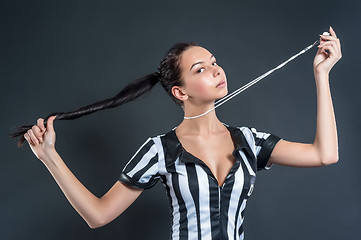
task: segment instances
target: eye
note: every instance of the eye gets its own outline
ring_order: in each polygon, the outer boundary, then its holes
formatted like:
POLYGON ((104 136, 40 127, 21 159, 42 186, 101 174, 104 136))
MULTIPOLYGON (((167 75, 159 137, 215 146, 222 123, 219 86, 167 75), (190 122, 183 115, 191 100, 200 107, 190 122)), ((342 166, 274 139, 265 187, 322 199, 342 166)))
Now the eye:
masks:
POLYGON ((213 62, 212 65, 215 66, 217 65, 217 62, 213 62))
POLYGON ((202 73, 204 69, 205 68, 201 68, 197 70, 197 73, 202 73))

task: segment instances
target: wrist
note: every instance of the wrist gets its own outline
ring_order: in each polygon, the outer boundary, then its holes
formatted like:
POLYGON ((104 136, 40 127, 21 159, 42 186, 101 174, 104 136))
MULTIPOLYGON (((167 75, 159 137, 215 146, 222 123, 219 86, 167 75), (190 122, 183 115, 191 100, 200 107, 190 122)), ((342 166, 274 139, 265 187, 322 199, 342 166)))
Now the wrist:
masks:
POLYGON ((316 81, 321 80, 328 80, 329 76, 329 72, 325 71, 320 71, 314 70, 314 76, 316 80, 316 81))
POLYGON ((52 149, 47 150, 44 155, 42 160, 42 161, 45 165, 57 163, 55 162, 59 161, 60 157, 55 148, 50 148, 52 149))

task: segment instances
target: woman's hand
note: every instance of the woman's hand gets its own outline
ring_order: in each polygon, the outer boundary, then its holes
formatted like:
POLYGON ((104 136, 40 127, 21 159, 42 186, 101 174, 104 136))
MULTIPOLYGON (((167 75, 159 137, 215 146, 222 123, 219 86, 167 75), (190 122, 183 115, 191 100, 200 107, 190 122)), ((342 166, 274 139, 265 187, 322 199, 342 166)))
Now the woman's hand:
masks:
POLYGON ((55 142, 56 136, 53 126, 53 122, 55 118, 55 116, 51 116, 47 121, 47 128, 44 127, 44 119, 40 118, 37 121, 37 125, 35 125, 24 134, 24 137, 30 145, 31 149, 37 158, 43 162, 47 160, 47 156, 48 156, 50 152, 55 150, 55 142))
POLYGON ((330 36, 324 35, 320 35, 320 43, 318 47, 318 50, 314 59, 314 64, 313 62, 314 69, 314 73, 317 74, 322 73, 328 74, 337 61, 342 57, 340 40, 338 39, 336 34, 334 30, 330 26, 329 31, 331 35, 330 36))
POLYGON ((53 127, 54 115, 47 120, 47 128, 44 127, 44 119, 40 118, 37 121, 37 125, 34 125, 24 136, 37 158, 41 160, 46 166, 70 203, 74 208, 83 218, 91 228, 96 228, 104 225, 113 220, 127 209, 137 198, 142 193, 143 189, 135 189, 127 186, 119 181, 117 181, 111 189, 100 199, 93 194, 75 177, 55 150, 55 132, 53 127))

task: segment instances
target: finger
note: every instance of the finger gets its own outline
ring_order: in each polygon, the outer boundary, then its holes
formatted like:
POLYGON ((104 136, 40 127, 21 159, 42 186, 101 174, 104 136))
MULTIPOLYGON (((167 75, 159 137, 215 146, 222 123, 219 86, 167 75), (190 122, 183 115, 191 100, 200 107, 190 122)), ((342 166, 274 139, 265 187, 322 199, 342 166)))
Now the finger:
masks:
POLYGON ((319 43, 320 42, 319 46, 328 41, 333 41, 337 39, 331 36, 325 35, 320 35, 320 39, 319 43))
POLYGON ((335 32, 331 26, 330 25, 329 30, 332 36, 337 37, 336 33, 335 32))
POLYGON ((317 47, 321 47, 325 45, 331 45, 336 43, 333 41, 326 41, 324 42, 317 47))
POLYGON ((337 56, 338 54, 337 50, 336 50, 335 46, 331 45, 326 45, 321 48, 322 52, 323 52, 327 55, 329 56, 327 57, 337 56))
POLYGON ((35 136, 35 138, 36 136, 41 144, 43 142, 43 138, 42 137, 43 133, 39 127, 35 125, 32 127, 33 132, 35 136))
POLYGON ((324 35, 320 35, 321 40, 323 41, 338 40, 338 38, 334 36, 324 35))
POLYGON ((341 52, 341 46, 340 41, 337 37, 336 40, 332 40, 323 42, 319 44, 320 47, 325 46, 323 45, 327 43, 328 44, 332 43, 331 44, 335 46, 336 46, 339 52, 341 52))
POLYGON ((332 45, 333 46, 338 46, 337 42, 333 41, 328 41, 326 42, 325 42, 319 45, 318 47, 320 48, 320 47, 332 45))
POLYGON ((39 142, 35 135, 34 134, 32 130, 33 129, 29 129, 27 132, 31 139, 34 144, 39 144, 39 142))
POLYGON ((37 120, 37 124, 39 128, 43 131, 45 131, 46 130, 44 124, 44 119, 40 118, 37 120))
POLYGON ((323 39, 321 34, 320 37, 319 43, 321 44, 326 41, 328 40, 323 39))
POLYGON ((56 117, 57 116, 52 116, 48 118, 47 123, 47 130, 50 131, 54 131, 53 124, 53 122, 56 117))
POLYGON ((34 145, 34 144, 28 134, 27 132, 26 134, 25 132, 24 137, 27 141, 29 144, 30 145, 34 145))
POLYGON ((326 42, 324 43, 323 43, 317 47, 322 48, 329 46, 337 47, 336 46, 338 45, 333 42, 326 42))
POLYGON ((331 45, 327 48, 326 48, 329 52, 329 57, 334 57, 338 59, 341 58, 341 55, 336 46, 331 45))

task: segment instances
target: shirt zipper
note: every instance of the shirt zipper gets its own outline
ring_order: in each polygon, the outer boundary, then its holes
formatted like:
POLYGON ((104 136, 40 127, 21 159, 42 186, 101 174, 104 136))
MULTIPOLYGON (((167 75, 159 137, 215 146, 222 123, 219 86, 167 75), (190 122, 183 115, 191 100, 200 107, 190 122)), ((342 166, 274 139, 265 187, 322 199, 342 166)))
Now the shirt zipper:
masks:
POLYGON ((219 215, 219 221, 220 225, 221 237, 222 235, 222 223, 221 208, 221 192, 225 183, 221 186, 220 187, 217 183, 218 188, 219 198, 219 205, 218 209, 219 215))
POLYGON ((219 217, 220 215, 221 201, 221 188, 219 185, 218 188, 219 192, 218 190, 219 194, 219 209, 218 207, 219 213, 219 217))

